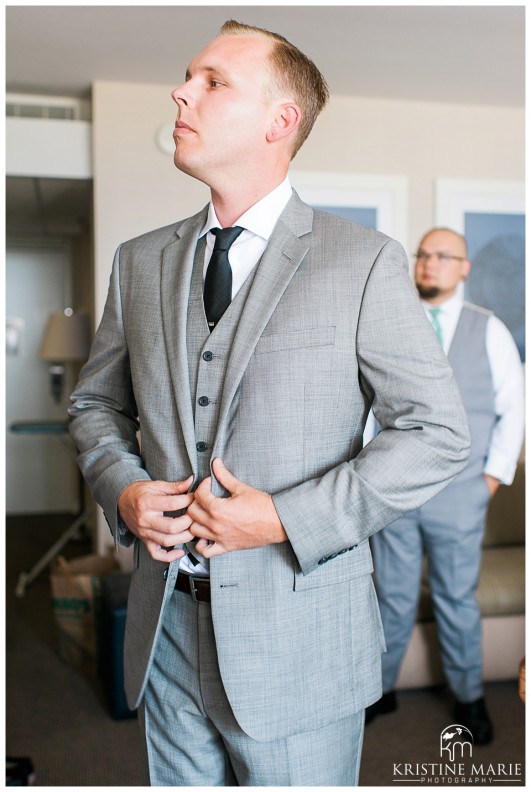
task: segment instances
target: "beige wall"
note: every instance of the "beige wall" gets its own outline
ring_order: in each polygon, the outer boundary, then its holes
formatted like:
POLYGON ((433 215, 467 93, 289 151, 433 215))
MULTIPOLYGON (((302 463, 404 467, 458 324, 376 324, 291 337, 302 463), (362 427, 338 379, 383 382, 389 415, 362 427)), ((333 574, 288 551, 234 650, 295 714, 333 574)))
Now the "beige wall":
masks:
POLYGON ((163 155, 155 145, 155 137, 159 126, 175 121, 174 105, 170 96, 171 86, 141 84, 98 82, 93 87, 93 152, 94 186, 95 264, 95 296, 96 316, 100 315, 103 308, 113 256, 116 248, 122 241, 192 214, 208 201, 208 191, 205 186, 175 170, 171 155, 163 155))
POLYGON ((424 232, 434 222, 434 182, 436 178, 524 180, 524 109, 424 103, 342 97, 335 97, 295 161, 298 167, 334 171, 404 175, 409 179, 409 239, 399 241, 414 247, 424 232))
MULTIPOLYGON (((434 180, 440 177, 453 178, 522 180, 524 176, 524 109, 510 108, 433 104, 336 96, 319 119, 310 137, 293 162, 296 170, 318 170, 345 173, 403 175, 409 179, 409 238, 400 240, 410 251, 434 219, 434 180)), ((208 199, 208 188, 175 170, 171 156, 162 154, 155 145, 155 134, 161 125, 174 122, 175 110, 170 95, 173 86, 104 82, 96 82, 93 92, 93 141, 94 177, 96 313, 98 318, 103 308, 114 250, 121 241, 186 216, 201 208, 208 199)))

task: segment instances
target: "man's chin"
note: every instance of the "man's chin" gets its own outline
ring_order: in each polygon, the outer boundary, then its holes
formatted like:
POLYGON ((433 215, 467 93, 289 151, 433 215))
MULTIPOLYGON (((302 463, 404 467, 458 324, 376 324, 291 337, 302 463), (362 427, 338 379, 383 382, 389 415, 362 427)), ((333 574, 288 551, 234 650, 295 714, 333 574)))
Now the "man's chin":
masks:
POLYGON ((193 164, 192 162, 194 158, 191 152, 181 143, 177 142, 173 158, 174 164, 176 168, 185 173, 192 175, 190 170, 193 170, 193 164))
POLYGON ((440 295, 440 291, 438 287, 434 286, 426 287, 420 284, 416 284, 418 292, 421 298, 427 300, 436 298, 440 295))
POLYGON ((185 173, 189 174, 189 168, 184 160, 184 158, 178 153, 177 149, 174 154, 173 161, 176 168, 181 171, 185 173))

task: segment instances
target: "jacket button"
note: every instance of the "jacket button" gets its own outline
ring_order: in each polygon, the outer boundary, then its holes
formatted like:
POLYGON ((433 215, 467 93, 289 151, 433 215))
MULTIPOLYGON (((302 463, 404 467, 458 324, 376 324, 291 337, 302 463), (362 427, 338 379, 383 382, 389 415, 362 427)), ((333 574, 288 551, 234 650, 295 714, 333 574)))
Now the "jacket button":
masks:
POLYGON ((196 444, 196 448, 198 452, 205 452, 208 448, 207 444, 206 443, 201 441, 196 444))
POLYGON ((205 396, 201 396, 198 400, 199 405, 203 407, 208 406, 210 402, 210 400, 209 398, 205 396))
POLYGON ((210 351, 205 351, 202 356, 204 361, 210 362, 213 358, 213 353, 210 351))
POLYGON ((163 573, 163 578, 166 582, 168 575, 168 568, 166 568, 163 573))

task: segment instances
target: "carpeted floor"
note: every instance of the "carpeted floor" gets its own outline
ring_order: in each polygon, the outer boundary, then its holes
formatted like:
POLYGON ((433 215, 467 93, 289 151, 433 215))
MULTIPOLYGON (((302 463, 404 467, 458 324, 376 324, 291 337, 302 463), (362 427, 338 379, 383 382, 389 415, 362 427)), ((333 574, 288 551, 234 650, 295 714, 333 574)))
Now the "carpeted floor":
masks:
MULTIPOLYGON (((49 575, 46 570, 28 589, 24 598, 15 598, 14 591, 19 572, 30 568, 67 525, 70 517, 58 516, 8 518, 6 528, 6 628, 6 754, 32 757, 38 786, 146 786, 147 782, 143 745, 136 719, 116 721, 110 715, 100 678, 86 676, 58 656, 51 602, 49 575)), ((451 723, 452 703, 445 689, 400 692, 398 712, 376 719, 366 730, 360 781, 362 786, 407 786, 410 778, 412 787, 425 783, 449 783, 448 770, 441 769, 440 734, 451 723), (403 775, 405 762, 411 765, 409 772, 425 773, 422 780, 403 775)), ((485 783, 491 786, 516 786, 524 783, 525 758, 524 707, 518 696, 517 681, 489 683, 486 696, 497 734, 491 746, 474 749, 473 761, 479 774, 470 781, 468 765, 462 778, 450 777, 453 783, 485 783), (509 774, 499 782, 499 766, 509 774)), ((88 540, 68 544, 65 554, 69 557, 90 553, 88 540)))
MULTIPOLYGON (((102 681, 96 676, 87 676, 59 657, 51 601, 49 571, 45 571, 29 586, 23 598, 16 598, 14 593, 19 571, 28 570, 70 522, 70 517, 56 515, 53 519, 48 516, 8 518, 6 536, 6 616, 7 630, 6 653, 6 754, 14 756, 29 756, 34 764, 37 786, 143 786, 148 785, 141 736, 136 718, 116 721, 110 717, 102 681)), ((90 542, 77 540, 69 543, 64 552, 67 558, 91 553, 90 542)))

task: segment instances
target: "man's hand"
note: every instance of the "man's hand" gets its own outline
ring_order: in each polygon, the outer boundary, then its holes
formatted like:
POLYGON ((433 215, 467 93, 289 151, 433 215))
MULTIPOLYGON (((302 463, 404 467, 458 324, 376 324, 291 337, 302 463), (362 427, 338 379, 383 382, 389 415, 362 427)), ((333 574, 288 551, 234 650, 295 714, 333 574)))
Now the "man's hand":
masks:
POLYGON ((484 478, 490 493, 490 498, 492 498, 500 485, 500 480, 490 475, 484 474, 484 478))
POLYGON ((194 548, 207 559, 231 551, 249 549, 286 541, 287 537, 279 518, 270 495, 247 485, 235 478, 225 467, 219 458, 213 461, 213 471, 218 481, 231 495, 227 498, 218 498, 211 493, 211 478, 204 479, 194 493, 194 500, 188 509, 188 515, 193 521, 190 527, 190 532, 199 538, 194 548))
POLYGON ((193 540, 193 536, 189 529, 192 520, 186 513, 176 518, 164 516, 163 512, 171 512, 188 509, 194 498, 193 493, 186 494, 193 481, 193 475, 185 481, 172 482, 158 481, 141 481, 130 484, 121 493, 118 500, 119 513, 129 530, 144 542, 151 557, 155 560, 170 563, 184 556, 184 551, 179 548, 170 551, 165 549, 193 540))

